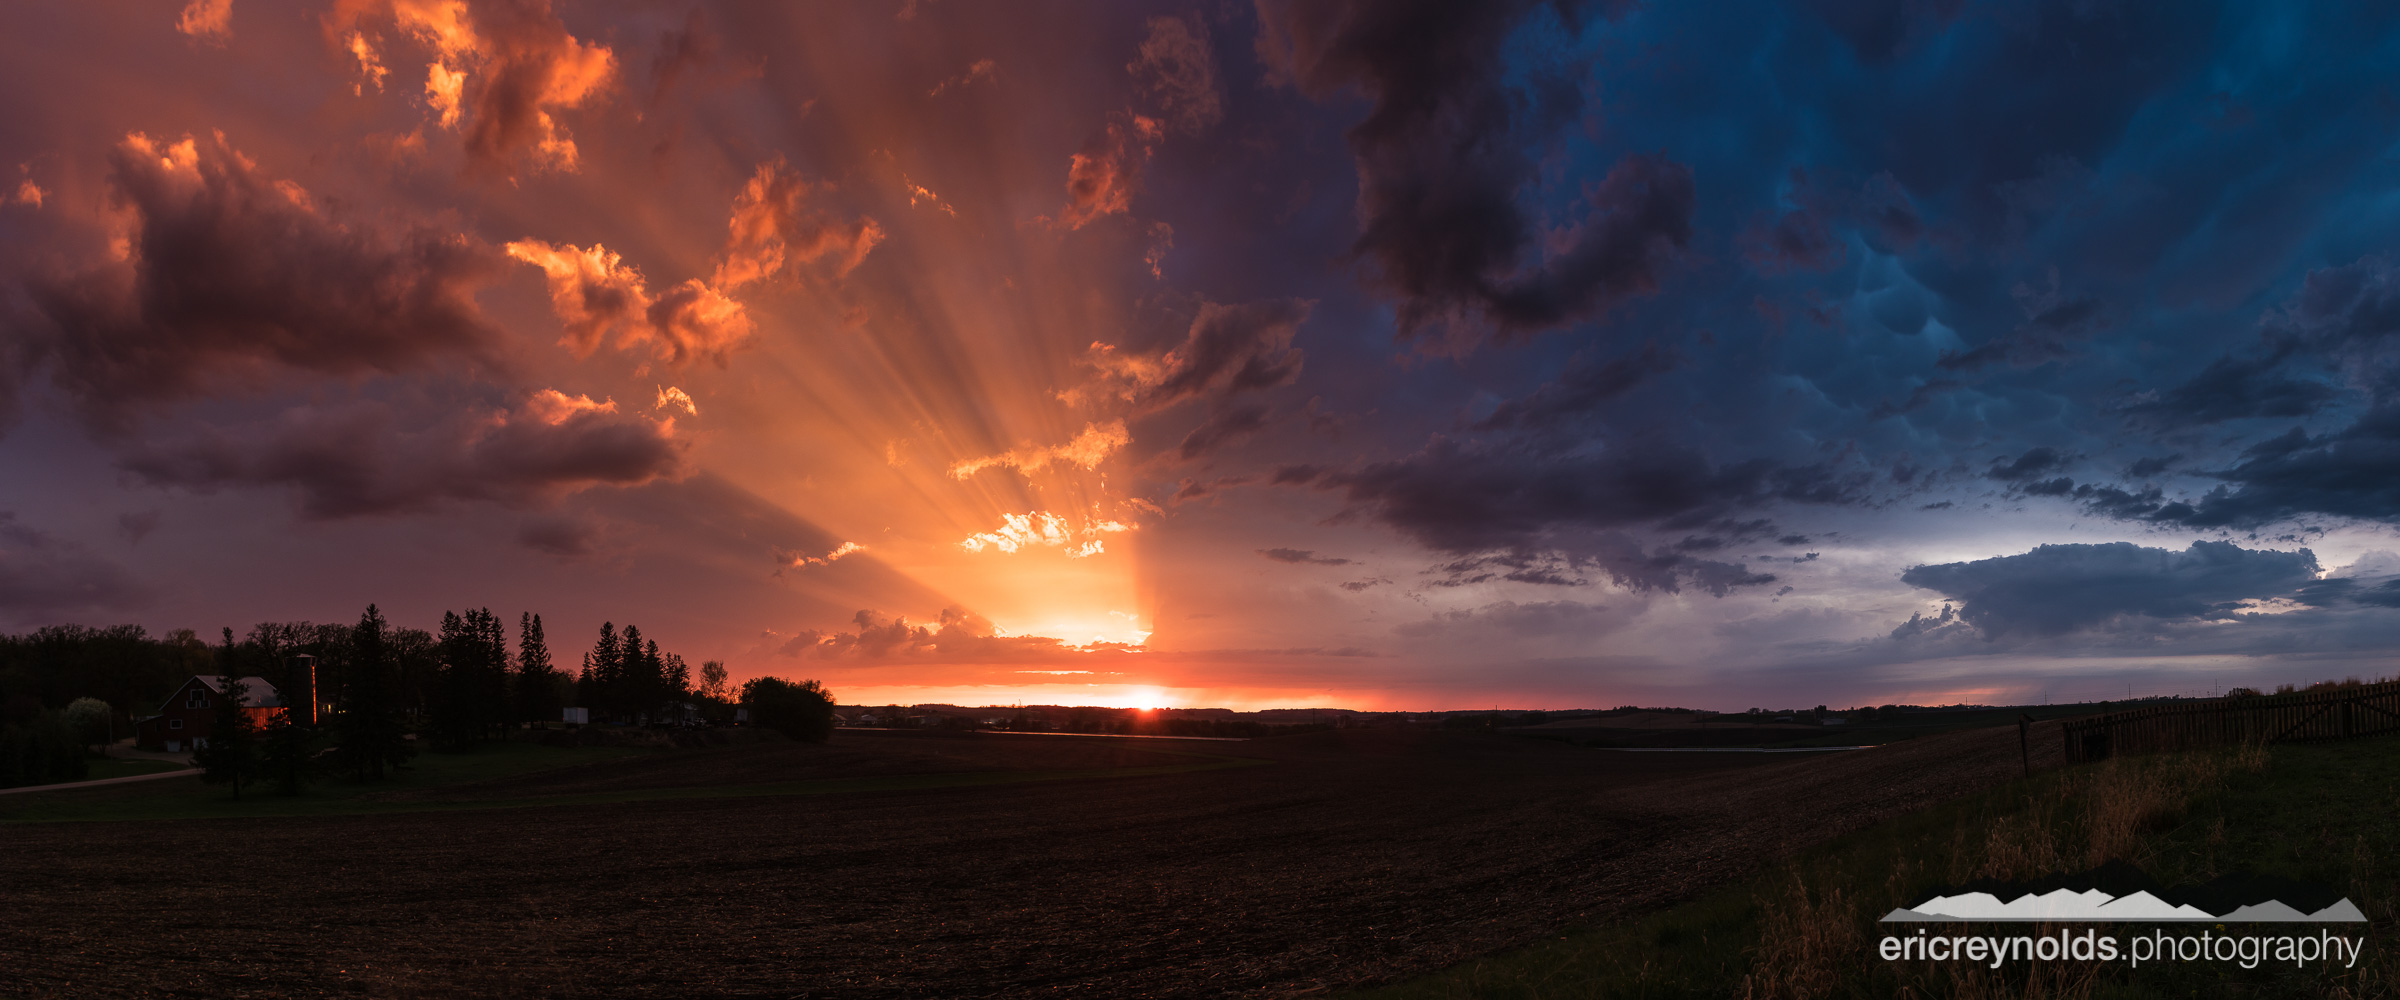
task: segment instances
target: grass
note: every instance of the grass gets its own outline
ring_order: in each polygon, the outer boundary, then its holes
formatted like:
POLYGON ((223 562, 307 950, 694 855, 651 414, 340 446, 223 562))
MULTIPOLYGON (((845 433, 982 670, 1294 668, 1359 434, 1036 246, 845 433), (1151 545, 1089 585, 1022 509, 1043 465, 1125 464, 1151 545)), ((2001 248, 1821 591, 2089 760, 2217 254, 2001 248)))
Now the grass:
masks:
POLYGON ((525 742, 489 744, 463 754, 421 753, 387 782, 363 784, 337 778, 317 782, 300 796, 283 798, 264 785, 246 785, 238 802, 226 787, 191 781, 163 781, 0 797, 0 823, 318 816, 456 811, 686 799, 894 791, 1066 780, 1146 776, 1259 764, 1265 761, 1179 751, 1156 751, 1194 758, 1193 763, 1077 770, 983 771, 626 790, 476 801, 389 801, 387 793, 441 788, 641 755, 678 751, 619 747, 554 747, 525 742))
POLYGON ((2400 993, 2400 960, 2370 941, 2355 970, 2296 969, 2265 963, 2253 970, 2209 962, 2132 968, 2120 963, 2010 963, 1996 973, 1967 963, 1884 962, 1875 953, 1880 915, 1941 888, 1984 877, 2013 880, 2084 871, 2112 859, 2129 860, 2167 886, 2204 881, 2238 869, 2316 882, 2344 891, 2372 920, 2371 938, 2388 937, 2400 912, 2400 737, 2323 744, 2234 749, 2111 761, 2054 771, 1866 829, 1807 852, 1750 881, 1644 918, 1576 932, 1419 979, 1357 994, 1357 1000, 1747 997, 1789 998, 2038 996, 2117 999, 2228 995, 2259 997, 2381 997, 2400 993))
POLYGON ((151 774, 183 769, 184 765, 168 761, 134 758, 93 758, 87 762, 87 776, 81 780, 99 780, 151 774))

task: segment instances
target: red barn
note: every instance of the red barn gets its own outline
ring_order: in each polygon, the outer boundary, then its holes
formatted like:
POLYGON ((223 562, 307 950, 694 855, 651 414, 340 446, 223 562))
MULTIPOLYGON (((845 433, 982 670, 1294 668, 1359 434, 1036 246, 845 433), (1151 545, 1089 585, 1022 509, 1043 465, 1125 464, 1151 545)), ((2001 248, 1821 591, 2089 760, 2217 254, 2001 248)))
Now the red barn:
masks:
MULTIPOLYGON (((146 748, 180 752, 207 738, 215 720, 219 702, 223 698, 226 677, 212 675, 194 675, 160 706, 159 714, 136 722, 137 743, 146 748)), ((242 710, 258 726, 266 726, 285 710, 277 688, 262 677, 251 676, 240 679, 247 689, 242 700, 242 710)))

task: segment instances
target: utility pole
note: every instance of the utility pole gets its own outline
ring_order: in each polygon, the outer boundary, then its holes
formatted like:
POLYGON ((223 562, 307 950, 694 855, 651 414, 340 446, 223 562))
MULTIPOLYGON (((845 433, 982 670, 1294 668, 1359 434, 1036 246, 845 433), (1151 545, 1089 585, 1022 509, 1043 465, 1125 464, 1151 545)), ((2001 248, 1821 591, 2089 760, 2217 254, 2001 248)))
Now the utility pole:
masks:
POLYGON ((2021 713, 2019 723, 2021 756, 2025 775, 2028 779, 2031 775, 2029 742, 2029 730, 2034 721, 2030 714, 2021 713))

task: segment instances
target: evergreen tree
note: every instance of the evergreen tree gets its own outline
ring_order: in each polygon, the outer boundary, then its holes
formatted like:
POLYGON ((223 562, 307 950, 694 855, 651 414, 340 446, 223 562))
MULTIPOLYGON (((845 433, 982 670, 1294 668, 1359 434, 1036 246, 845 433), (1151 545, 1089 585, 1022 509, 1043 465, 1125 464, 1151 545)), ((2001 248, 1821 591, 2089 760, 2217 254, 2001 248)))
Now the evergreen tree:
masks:
POLYGON ((538 723, 556 720, 559 706, 554 704, 558 673, 549 656, 540 616, 527 612, 521 614, 514 717, 517 722, 538 723))
POLYGON ((623 688, 624 710, 629 715, 637 714, 655 719, 664 700, 664 665, 657 643, 643 639, 636 627, 628 625, 623 634, 625 668, 623 688))
POLYGON ((477 718, 486 734, 505 740, 512 720, 509 710, 511 660, 504 623, 488 608, 479 608, 471 615, 475 638, 481 650, 481 663, 477 678, 477 718))
POLYGON ((648 709, 647 671, 643 653, 643 638, 638 628, 630 624, 620 632, 621 650, 620 679, 616 689, 617 711, 631 722, 635 713, 648 709))
POLYGON ((339 735, 340 762, 360 781, 382 780, 388 768, 403 764, 413 753, 404 736, 393 698, 394 679, 389 624, 371 603, 350 633, 349 658, 335 720, 339 735))
POLYGON ((605 714, 613 714, 619 707, 623 684, 623 647, 612 623, 604 621, 599 639, 591 655, 590 667, 593 680, 590 702, 605 714))
POLYGON ((663 699, 672 702, 683 702, 692 696, 690 671, 680 654, 666 653, 663 659, 663 699))
POLYGON ((468 624, 455 612, 444 611, 439 634, 441 657, 429 717, 431 734, 436 750, 461 750, 475 743, 478 736, 473 702, 477 664, 473 662, 479 652, 470 638, 468 624))
POLYGON ((234 798, 238 801, 243 783, 258 771, 258 734, 251 718, 244 710, 249 688, 239 674, 235 647, 229 626, 223 630, 224 642, 220 652, 220 684, 216 694, 214 718, 210 735, 195 751, 195 762, 204 769, 202 779, 209 784, 232 784, 234 798))

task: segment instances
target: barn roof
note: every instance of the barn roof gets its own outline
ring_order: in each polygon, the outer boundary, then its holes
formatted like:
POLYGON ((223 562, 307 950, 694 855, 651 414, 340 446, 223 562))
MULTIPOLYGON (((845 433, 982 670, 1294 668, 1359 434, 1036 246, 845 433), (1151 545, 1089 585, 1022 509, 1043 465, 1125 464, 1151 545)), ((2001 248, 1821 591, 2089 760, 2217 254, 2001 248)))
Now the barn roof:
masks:
MULTIPOLYGON (((241 678, 241 682, 246 688, 242 703, 245 707, 262 708, 283 707, 283 702, 277 689, 263 677, 254 675, 241 678)), ((226 678, 220 675, 195 675, 194 679, 199 681, 213 692, 221 694, 224 690, 226 678)))

